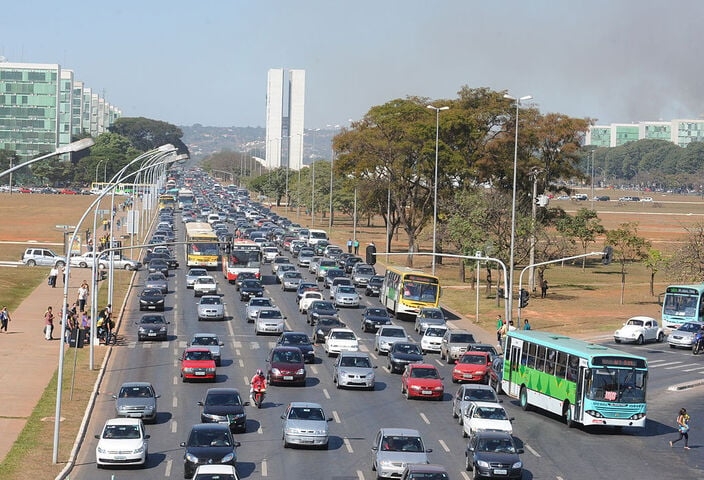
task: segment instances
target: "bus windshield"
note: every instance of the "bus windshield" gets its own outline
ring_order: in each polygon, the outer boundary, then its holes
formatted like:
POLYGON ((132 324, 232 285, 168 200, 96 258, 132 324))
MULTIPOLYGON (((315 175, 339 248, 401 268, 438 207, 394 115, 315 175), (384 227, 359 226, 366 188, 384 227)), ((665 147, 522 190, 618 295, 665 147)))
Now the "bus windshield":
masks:
POLYGON ((414 301, 433 302, 437 298, 438 290, 438 284, 428 284, 415 281, 405 281, 403 284, 403 299, 414 301))
POLYGON ((641 403, 645 402, 646 389, 646 376, 645 372, 632 369, 595 368, 592 371, 591 379, 589 377, 586 391, 588 400, 605 401, 616 403, 641 403))
POLYGON ((260 267, 261 255, 259 251, 233 251, 230 255, 230 262, 232 266, 243 267, 260 267))
POLYGON ((663 313, 667 315, 676 315, 690 317, 695 317, 698 297, 693 295, 675 294, 666 295, 663 307, 663 313))
POLYGON ((219 254, 218 245, 214 243, 208 243, 196 242, 188 244, 188 253, 192 255, 198 255, 203 256, 208 255, 210 256, 219 254))

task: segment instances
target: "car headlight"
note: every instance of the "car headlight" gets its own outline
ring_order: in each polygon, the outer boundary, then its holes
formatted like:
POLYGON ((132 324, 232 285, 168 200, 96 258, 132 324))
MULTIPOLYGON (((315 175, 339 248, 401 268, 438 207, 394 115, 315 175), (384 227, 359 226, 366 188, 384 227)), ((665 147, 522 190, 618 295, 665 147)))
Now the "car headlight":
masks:
POLYGON ((305 373, 305 369, 303 368, 299 369, 296 372, 297 375, 303 375, 305 373))
POLYGON ((187 452, 185 456, 186 460, 192 463, 198 463, 199 461, 198 457, 189 452, 187 452))
POLYGON ((286 434, 291 435, 297 435, 301 433, 301 430, 297 428, 287 427, 286 430, 286 434))
POLYGON ((194 368, 190 367, 186 367, 184 368, 183 369, 184 373, 192 373, 194 372, 194 368))
POLYGON ((233 452, 226 454, 221 460, 221 463, 228 463, 234 460, 235 460, 235 453, 233 452))
POLYGON ((207 368, 206 371, 208 373, 214 373, 216 372, 216 368, 207 368))
POLYGON ((416 390, 421 390, 422 388, 421 386, 417 385, 412 385, 409 387, 413 390, 418 391, 416 390))
POLYGON ((522 462, 520 461, 516 461, 512 466, 513 469, 518 469, 522 468, 522 462))
POLYGON ((144 327, 139 327, 138 331, 140 332, 138 333, 145 333, 145 331, 146 331, 144 327))
POLYGON ((271 373, 272 375, 276 375, 277 376, 281 375, 281 371, 277 368, 272 368, 271 373))
POLYGON ((135 454, 141 454, 144 450, 144 445, 139 446, 141 447, 136 448, 133 452, 135 454))
POLYGON ((394 462, 390 460, 382 460, 378 463, 383 467, 387 467, 386 468, 392 467, 394 462))
POLYGON ((98 453, 103 454, 107 453, 106 452, 106 450, 99 445, 98 445, 97 449, 96 449, 98 453))
POLYGON ((244 413, 240 413, 232 415, 233 418, 237 419, 246 417, 246 414, 244 413))
POLYGON ((489 462, 487 462, 482 460, 478 460, 477 463, 478 466, 485 468, 489 468, 490 466, 489 462))

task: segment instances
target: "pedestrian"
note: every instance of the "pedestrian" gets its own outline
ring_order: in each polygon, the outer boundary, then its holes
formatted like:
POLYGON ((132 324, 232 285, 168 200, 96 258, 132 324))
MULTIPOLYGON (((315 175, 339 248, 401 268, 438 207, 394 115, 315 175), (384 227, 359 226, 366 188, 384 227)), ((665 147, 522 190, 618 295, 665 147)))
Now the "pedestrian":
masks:
POLYGON ((65 265, 63 265, 60 267, 60 271, 62 280, 62 286, 66 284, 66 269, 65 265))
POLYGON ((353 242, 354 252, 355 255, 358 255, 359 251, 359 247, 360 243, 356 238, 353 242))
POLYGON ((547 280, 543 280, 543 281, 541 284, 541 298, 546 298, 547 294, 548 287, 548 283, 547 280))
POLYGON ((348 253, 352 253, 352 250, 353 242, 351 238, 347 240, 347 249, 348 253))
POLYGON ((497 326, 496 330, 497 336, 497 341, 500 346, 501 342, 501 331, 504 323, 501 314, 497 315, 497 326))
POLYGON ((0 309, 0 333, 3 329, 4 330, 6 334, 8 330, 8 322, 11 321, 9 313, 6 306, 3 306, 1 311, 0 309))
POLYGON ((524 325, 523 330, 531 330, 531 326, 528 319, 525 319, 524 321, 524 325))
POLYGON ((45 338, 47 340, 53 340, 53 336, 54 322, 53 324, 54 316, 51 305, 50 307, 49 305, 44 315, 45 328, 44 326, 45 338))
POLYGON ((53 288, 55 288, 58 275, 58 268, 55 266, 51 268, 48 279, 48 285, 49 285, 53 288))
POLYGON ((85 312, 86 303, 89 292, 89 287, 87 281, 84 279, 81 285, 78 290, 78 294, 77 298, 80 312, 85 312))
POLYGON ((681 408, 678 416, 676 421, 679 435, 677 439, 669 442, 670 446, 673 447, 674 443, 678 442, 684 438, 684 449, 689 450, 690 448, 688 445, 688 434, 690 417, 685 408, 681 408))
POLYGON ((513 331, 517 330, 512 319, 511 321, 510 319, 507 331, 513 331))

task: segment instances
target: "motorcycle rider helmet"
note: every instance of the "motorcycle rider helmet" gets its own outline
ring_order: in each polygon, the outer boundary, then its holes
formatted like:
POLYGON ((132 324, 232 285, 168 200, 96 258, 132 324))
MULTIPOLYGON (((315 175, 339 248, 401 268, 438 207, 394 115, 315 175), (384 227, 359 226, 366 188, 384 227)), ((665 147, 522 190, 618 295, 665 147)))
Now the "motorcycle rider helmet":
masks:
POLYGON ((258 376, 263 376, 263 371, 261 369, 257 369, 256 374, 258 376))

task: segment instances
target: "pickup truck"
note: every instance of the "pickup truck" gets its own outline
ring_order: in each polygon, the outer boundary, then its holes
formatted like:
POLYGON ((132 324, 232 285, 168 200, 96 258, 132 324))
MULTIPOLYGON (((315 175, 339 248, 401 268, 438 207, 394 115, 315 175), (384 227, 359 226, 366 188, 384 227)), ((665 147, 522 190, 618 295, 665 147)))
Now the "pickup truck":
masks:
MULTIPOLYGON (((139 270, 142 265, 140 262, 115 254, 113 257, 113 264, 115 269, 135 270, 139 270)), ((95 259, 93 252, 89 252, 78 256, 72 256, 70 259, 70 265, 75 267, 84 268, 92 268, 95 259)), ((110 262, 109 254, 97 252, 96 256, 98 259, 98 269, 107 269, 110 262)))

